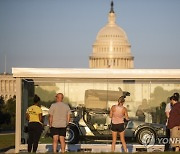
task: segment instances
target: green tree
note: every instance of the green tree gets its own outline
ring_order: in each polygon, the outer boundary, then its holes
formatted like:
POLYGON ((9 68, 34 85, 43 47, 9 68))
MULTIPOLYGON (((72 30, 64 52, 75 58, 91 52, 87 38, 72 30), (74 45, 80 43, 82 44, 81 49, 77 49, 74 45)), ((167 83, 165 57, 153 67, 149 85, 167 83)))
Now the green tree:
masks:
POLYGON ((52 90, 54 91, 50 91, 40 88, 42 87, 36 87, 35 92, 41 99, 41 105, 43 105, 47 107, 51 107, 50 106, 55 100, 56 91, 52 90))
POLYGON ((5 106, 6 112, 7 113, 10 115, 10 129, 14 129, 15 128, 15 124, 16 110, 16 98, 14 95, 14 97, 9 99, 6 104, 5 106))
POLYGON ((3 98, 4 97, 0 96, 0 124, 3 124, 4 122, 4 111, 3 113, 5 103, 3 98))
POLYGON ((6 111, 6 105, 3 97, 1 95, 0 100, 0 122, 1 126, 3 124, 9 124, 10 122, 10 116, 6 111))
POLYGON ((0 97, 0 121, 1 127, 3 130, 7 130, 9 129, 14 130, 15 126, 15 117, 16 99, 15 97, 11 98, 5 103, 4 99, 2 98, 4 97, 0 97))

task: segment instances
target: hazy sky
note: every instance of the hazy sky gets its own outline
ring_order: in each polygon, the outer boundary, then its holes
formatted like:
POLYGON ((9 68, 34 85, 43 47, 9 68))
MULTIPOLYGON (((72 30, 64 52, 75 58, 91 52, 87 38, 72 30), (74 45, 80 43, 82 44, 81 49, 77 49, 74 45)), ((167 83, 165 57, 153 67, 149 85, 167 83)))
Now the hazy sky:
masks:
MULTIPOLYGON (((7 61, 7 72, 11 72, 11 67, 42 67, 73 68, 89 68, 89 57, 92 52, 92 46, 98 32, 107 22, 107 18, 110 8, 110 0, 0 0, 0 72, 4 72, 5 64, 5 54, 7 61)), ((126 32, 130 43, 132 47, 131 51, 135 59, 135 68, 180 68, 180 0, 114 0, 114 8, 117 19, 117 24, 123 28, 126 32)))

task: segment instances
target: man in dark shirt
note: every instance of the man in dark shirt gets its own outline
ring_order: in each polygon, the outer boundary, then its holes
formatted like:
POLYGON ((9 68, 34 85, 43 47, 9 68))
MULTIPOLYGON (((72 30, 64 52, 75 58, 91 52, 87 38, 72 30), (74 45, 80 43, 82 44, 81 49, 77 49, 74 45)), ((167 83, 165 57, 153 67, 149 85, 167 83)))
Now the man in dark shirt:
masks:
MULTIPOLYGON (((170 112, 168 121, 168 125, 167 125, 170 130, 171 138, 180 138, 180 103, 178 102, 178 98, 175 96, 171 96, 170 99, 172 106, 173 106, 170 112)), ((174 151, 179 151, 180 149, 180 143, 178 142, 179 143, 174 143, 170 144, 173 146, 171 147, 176 147, 176 150, 174 151)))

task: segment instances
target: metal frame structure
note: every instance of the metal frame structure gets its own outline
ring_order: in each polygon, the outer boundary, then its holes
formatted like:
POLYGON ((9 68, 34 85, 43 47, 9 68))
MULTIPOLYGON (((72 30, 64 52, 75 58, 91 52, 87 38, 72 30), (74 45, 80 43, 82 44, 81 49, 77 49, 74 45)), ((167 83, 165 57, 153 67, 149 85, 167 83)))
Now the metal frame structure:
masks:
POLYGON ((22 95, 22 79, 30 78, 67 78, 90 79, 143 79, 167 79, 180 80, 180 69, 88 69, 62 68, 12 68, 13 77, 16 78, 16 121, 15 142, 15 153, 19 152, 21 148, 21 115, 22 95))

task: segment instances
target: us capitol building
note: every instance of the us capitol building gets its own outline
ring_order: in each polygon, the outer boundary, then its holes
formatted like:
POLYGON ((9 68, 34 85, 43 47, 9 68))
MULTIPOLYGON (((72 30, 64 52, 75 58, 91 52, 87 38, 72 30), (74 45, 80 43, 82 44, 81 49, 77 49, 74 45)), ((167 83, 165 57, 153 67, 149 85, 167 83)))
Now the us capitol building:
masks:
MULTIPOLYGON (((93 45, 92 55, 89 58, 89 67, 92 68, 101 68, 120 69, 130 69, 134 68, 134 58, 131 53, 131 46, 128 40, 128 38, 125 32, 121 27, 116 24, 116 17, 113 6, 113 2, 112 0, 110 11, 108 15, 108 23, 99 31, 97 35, 96 40, 93 45)), ((0 75, 0 96, 1 96, 6 100, 7 100, 15 95, 16 95, 16 80, 11 76, 13 75, 9 75, 3 74, 5 75, 0 75)))
POLYGON ((113 0, 111 3, 111 8, 108 17, 108 23, 98 32, 95 43, 93 45, 93 49, 92 54, 89 58, 89 67, 92 68, 108 68, 125 69, 129 69, 134 68, 134 58, 131 53, 131 46, 128 40, 128 38, 124 30, 116 24, 116 16, 113 7, 113 0))
POLYGON ((2 75, 0 75, 0 96, 4 98, 5 102, 6 101, 14 96, 16 96, 16 82, 15 77, 14 79, 12 75, 8 75, 4 74, 2 75))

